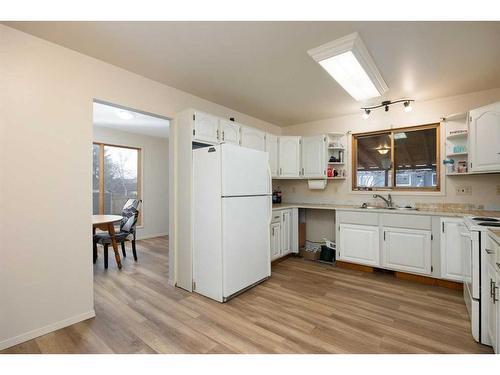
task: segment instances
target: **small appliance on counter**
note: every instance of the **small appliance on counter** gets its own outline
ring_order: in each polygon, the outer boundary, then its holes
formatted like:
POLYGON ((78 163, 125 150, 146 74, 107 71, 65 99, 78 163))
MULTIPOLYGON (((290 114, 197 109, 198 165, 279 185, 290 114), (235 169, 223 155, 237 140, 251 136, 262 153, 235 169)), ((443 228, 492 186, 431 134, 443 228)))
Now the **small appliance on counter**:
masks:
POLYGON ((275 204, 280 204, 282 200, 282 193, 279 187, 278 188, 273 190, 272 197, 272 203, 275 204))

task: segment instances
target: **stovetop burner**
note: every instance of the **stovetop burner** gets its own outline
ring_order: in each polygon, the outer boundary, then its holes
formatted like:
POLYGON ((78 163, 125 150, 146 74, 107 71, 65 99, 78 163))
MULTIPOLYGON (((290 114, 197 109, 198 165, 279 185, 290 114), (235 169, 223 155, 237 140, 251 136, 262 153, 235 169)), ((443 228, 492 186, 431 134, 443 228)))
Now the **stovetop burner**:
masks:
POLYGON ((489 217, 475 217, 472 219, 476 221, 489 222, 499 222, 500 220, 500 219, 489 217))

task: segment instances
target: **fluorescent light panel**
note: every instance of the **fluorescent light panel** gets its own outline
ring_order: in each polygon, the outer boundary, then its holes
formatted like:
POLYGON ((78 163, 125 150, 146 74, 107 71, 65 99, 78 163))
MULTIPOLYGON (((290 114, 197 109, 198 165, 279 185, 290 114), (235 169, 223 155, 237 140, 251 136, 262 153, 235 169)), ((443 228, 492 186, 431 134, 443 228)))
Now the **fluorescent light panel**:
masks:
POLYGON ((360 101, 380 96, 388 90, 388 88, 381 75, 358 34, 354 33, 347 36, 308 51, 308 54, 324 68, 355 100, 360 101))

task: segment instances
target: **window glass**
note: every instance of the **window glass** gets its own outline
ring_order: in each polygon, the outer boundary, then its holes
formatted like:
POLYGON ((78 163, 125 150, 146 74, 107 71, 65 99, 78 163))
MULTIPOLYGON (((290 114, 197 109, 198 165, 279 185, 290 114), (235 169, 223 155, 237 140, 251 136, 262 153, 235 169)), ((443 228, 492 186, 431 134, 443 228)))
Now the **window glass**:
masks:
POLYGON ((437 182, 436 174, 437 170, 436 156, 437 128, 420 130, 402 132, 394 132, 394 156, 396 179, 396 187, 417 187, 422 188, 435 187, 437 182))
POLYGON ((391 149, 391 133, 384 133, 373 135, 361 136, 357 138, 357 153, 356 157, 357 163, 356 169, 357 181, 357 187, 362 188, 371 188, 375 187, 382 188, 392 186, 392 179, 391 158, 392 154, 391 149))
POLYGON ((439 153, 438 149, 439 135, 439 124, 384 131, 370 134, 353 134, 353 141, 354 159, 356 163, 354 167, 353 189, 364 190, 391 189, 434 190, 439 191, 439 153))
POLYGON ((127 200, 131 198, 138 199, 138 150, 129 148, 118 147, 105 145, 104 148, 104 214, 108 214, 121 215, 122 209, 127 200))

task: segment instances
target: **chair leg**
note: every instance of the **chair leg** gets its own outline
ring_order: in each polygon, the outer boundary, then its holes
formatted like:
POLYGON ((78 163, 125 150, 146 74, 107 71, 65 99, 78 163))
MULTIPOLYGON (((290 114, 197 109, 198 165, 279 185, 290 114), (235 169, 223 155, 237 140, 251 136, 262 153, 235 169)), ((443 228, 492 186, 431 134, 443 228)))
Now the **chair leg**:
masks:
POLYGON ((123 257, 127 257, 126 256, 125 241, 123 241, 122 243, 121 241, 121 246, 123 257))
POLYGON ((108 269, 108 246, 109 246, 108 244, 104 244, 104 265, 105 269, 108 269))
POLYGON ((134 260, 137 261, 136 244, 136 240, 134 239, 132 239, 132 248, 134 260))
POLYGON ((93 242, 93 262, 95 265, 98 256, 97 251, 97 246, 96 242, 93 242))

